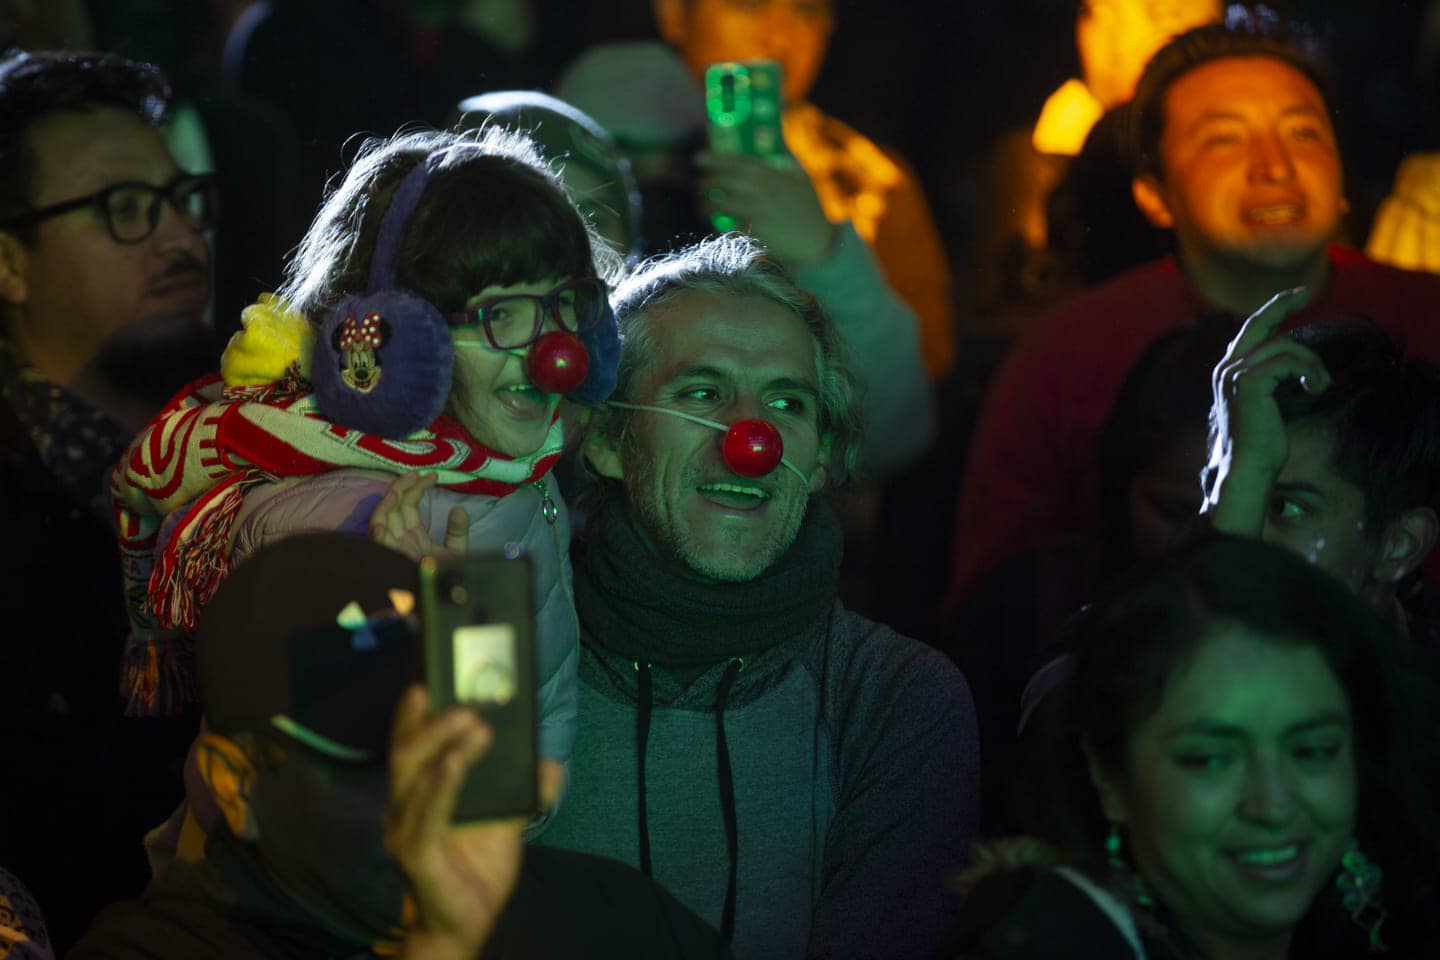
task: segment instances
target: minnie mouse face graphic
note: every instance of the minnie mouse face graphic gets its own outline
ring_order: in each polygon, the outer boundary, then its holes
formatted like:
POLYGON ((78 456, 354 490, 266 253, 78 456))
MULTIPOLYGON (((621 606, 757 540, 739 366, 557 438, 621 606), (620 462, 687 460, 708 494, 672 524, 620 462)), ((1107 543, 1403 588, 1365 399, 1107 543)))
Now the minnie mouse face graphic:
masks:
POLYGON ((358 319, 352 313, 335 330, 333 342, 339 357, 341 378, 347 386, 361 393, 368 394, 376 387, 382 373, 379 351, 391 338, 391 328, 378 312, 373 311, 358 319))

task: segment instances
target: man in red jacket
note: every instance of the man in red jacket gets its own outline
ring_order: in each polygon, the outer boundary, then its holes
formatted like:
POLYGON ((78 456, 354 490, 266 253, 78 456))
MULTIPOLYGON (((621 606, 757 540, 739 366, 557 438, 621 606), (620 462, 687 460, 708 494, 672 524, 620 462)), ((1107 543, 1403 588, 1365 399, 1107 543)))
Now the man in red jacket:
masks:
POLYGON ((1370 316, 1413 355, 1440 360, 1440 327, 1430 317, 1440 306, 1440 277, 1384 267, 1353 251, 1332 246, 1347 207, 1324 73, 1312 44, 1269 17, 1242 12, 1179 36, 1154 56, 1138 86, 1133 104, 1137 173, 1132 186, 1137 205, 1156 226, 1172 230, 1176 255, 1131 271, 1051 311, 1017 344, 996 376, 976 430, 957 512, 947 609, 952 613, 979 577, 1011 553, 1080 532, 1092 521, 1097 496, 1096 441, 1125 373, 1150 342, 1166 331, 1207 318, 1234 326, 1279 291, 1304 286, 1304 304, 1286 320, 1285 329, 1347 314, 1370 316))

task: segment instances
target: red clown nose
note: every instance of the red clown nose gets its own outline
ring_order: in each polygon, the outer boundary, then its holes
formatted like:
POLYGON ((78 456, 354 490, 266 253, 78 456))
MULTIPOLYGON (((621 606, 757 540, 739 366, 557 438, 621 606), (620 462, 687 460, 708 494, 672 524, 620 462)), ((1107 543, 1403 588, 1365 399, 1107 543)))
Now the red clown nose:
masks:
POLYGON ((722 457, 729 468, 738 475, 751 478, 757 478, 769 474, 779 465, 783 455, 783 442, 780 432, 769 422, 758 419, 746 419, 734 423, 725 434, 722 445, 722 457))
POLYGON ((527 355, 527 367, 530 379, 541 391, 551 394, 567 394, 579 387, 587 375, 589 363, 588 354, 579 338, 568 332, 554 331, 541 336, 531 346, 527 355))

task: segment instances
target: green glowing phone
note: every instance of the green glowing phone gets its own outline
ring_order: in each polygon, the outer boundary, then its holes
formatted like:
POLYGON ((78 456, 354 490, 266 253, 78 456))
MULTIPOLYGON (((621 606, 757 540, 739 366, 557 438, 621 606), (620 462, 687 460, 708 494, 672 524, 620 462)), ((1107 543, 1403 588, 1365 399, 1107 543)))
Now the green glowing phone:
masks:
POLYGON ((538 731, 531 567, 527 557, 492 554, 445 560, 426 557, 419 568, 426 683, 434 710, 462 704, 476 710, 494 730, 492 747, 471 768, 456 804, 453 821, 460 822, 533 814, 538 808, 537 773, 538 731))
MULTIPOLYGON (((781 127, 783 79, 780 64, 774 60, 723 61, 710 65, 705 71, 705 86, 708 144, 713 151, 747 154, 765 159, 779 166, 789 166, 789 158, 781 127)), ((722 232, 736 228, 736 219, 720 211, 711 215, 712 224, 722 232)))

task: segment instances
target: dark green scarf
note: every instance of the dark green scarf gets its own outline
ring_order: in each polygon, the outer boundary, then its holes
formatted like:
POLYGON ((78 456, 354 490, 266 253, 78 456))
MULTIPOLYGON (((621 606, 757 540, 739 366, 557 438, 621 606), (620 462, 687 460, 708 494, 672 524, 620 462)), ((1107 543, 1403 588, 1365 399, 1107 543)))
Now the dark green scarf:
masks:
POLYGON ((840 525, 828 508, 812 503, 792 546, 760 578, 744 583, 700 583, 673 570, 644 541, 622 505, 611 505, 596 518, 595 533, 576 572, 576 605, 586 643, 616 658, 673 667, 699 667, 724 662, 734 657, 750 658, 781 643, 811 633, 827 617, 836 597, 843 542, 840 525))

